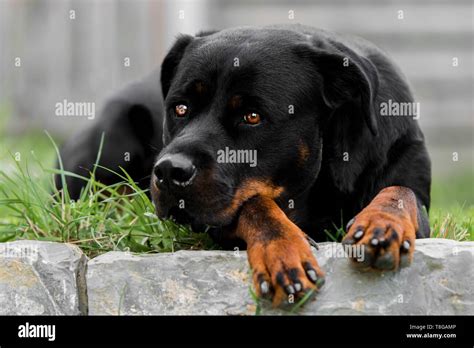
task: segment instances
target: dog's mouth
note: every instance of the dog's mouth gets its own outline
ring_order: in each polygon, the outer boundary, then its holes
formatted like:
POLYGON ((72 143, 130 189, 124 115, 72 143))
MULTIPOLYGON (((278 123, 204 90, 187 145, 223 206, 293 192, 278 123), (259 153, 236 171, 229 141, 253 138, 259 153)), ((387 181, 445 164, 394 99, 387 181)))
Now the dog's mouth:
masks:
POLYGON ((201 220, 193 215, 185 209, 181 208, 177 206, 172 206, 168 211, 165 217, 162 215, 159 217, 169 219, 178 224, 182 225, 186 225, 191 227, 192 231, 199 233, 207 232, 212 229, 221 228, 223 227, 223 225, 211 224, 205 223, 201 220))
POLYGON ((160 209, 156 209, 156 213, 159 218, 170 220, 178 224, 190 226, 194 232, 206 232, 212 228, 221 228, 231 223, 236 214, 225 214, 225 217, 220 210, 210 208, 206 208, 201 205, 199 209, 193 209, 193 206, 184 208, 176 204, 168 208, 165 204, 156 201, 155 205, 159 205, 160 209))
POLYGON ((235 215, 234 209, 229 209, 233 200, 234 194, 230 192, 230 186, 217 185, 215 182, 200 182, 198 186, 195 181, 192 188, 187 188, 173 187, 173 191, 166 187, 159 189, 154 185, 151 186, 151 193, 158 217, 162 219, 169 219, 179 224, 186 225, 190 225, 201 231, 203 226, 216 227, 220 227, 228 225, 235 215))
POLYGON ((190 226, 195 220, 186 210, 181 208, 177 206, 174 206, 169 209, 167 214, 163 217, 170 219, 179 224, 185 225, 189 224, 190 226))
POLYGON ((265 196, 275 198, 281 195, 283 188, 272 184, 271 182, 259 180, 247 180, 231 193, 222 189, 215 189, 216 185, 200 185, 200 187, 208 187, 207 191, 186 192, 182 191, 178 192, 181 199, 176 198, 176 193, 171 193, 167 190, 160 190, 152 186, 152 195, 156 208, 157 215, 163 219, 170 219, 179 224, 185 225, 189 225, 197 230, 204 230, 207 228, 221 228, 232 224, 238 216, 241 208, 248 200, 257 195, 265 196))

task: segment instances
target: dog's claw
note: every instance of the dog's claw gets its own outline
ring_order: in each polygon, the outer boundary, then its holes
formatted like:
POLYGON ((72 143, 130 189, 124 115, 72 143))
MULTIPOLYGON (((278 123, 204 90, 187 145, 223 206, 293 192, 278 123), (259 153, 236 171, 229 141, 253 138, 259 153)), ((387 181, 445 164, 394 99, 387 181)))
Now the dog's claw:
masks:
POLYGON ((306 234, 305 233, 305 237, 311 246, 312 246, 317 250, 319 250, 319 247, 316 241, 306 234))
POLYGON ((295 294, 295 292, 296 292, 294 287, 292 285, 288 285, 285 290, 286 290, 287 294, 288 294, 290 295, 295 294))
POLYGON ((299 283, 295 283, 294 286, 296 292, 300 292, 302 289, 302 285, 299 283))
POLYGON ((267 281, 263 281, 262 283, 261 281, 260 288, 262 295, 265 295, 269 293, 269 285, 267 281))
POLYGON ((358 240, 361 239, 364 233, 364 231, 362 230, 357 230, 359 231, 355 232, 354 237, 353 235, 354 239, 358 240))
POLYGON ((350 227, 351 227, 355 220, 355 218, 353 218, 350 220, 349 221, 346 226, 346 231, 348 231, 350 227))
POLYGON ((316 282, 318 278, 316 273, 315 270, 309 269, 311 270, 307 270, 307 274, 310 280, 314 283, 316 282))

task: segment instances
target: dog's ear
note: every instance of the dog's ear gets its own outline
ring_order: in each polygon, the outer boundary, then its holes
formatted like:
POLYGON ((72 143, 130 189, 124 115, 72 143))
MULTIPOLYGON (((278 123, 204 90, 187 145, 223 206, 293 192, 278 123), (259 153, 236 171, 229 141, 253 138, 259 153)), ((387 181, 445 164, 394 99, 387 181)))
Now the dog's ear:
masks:
POLYGON ((147 106, 140 104, 134 104, 128 109, 127 116, 134 134, 144 146, 149 146, 155 133, 153 118, 153 114, 147 106))
POLYGON ((165 99, 167 95, 173 79, 175 75, 180 62, 182 59, 186 49, 190 43, 194 40, 194 37, 189 35, 180 35, 166 56, 161 66, 161 81, 163 97, 165 99))
POLYGON ((211 35, 218 32, 220 30, 203 30, 199 32, 194 36, 199 37, 203 37, 211 35))
MULTIPOLYGON (((344 45, 330 40, 324 42, 299 44, 296 48, 296 52, 301 59, 309 60, 310 73, 319 94, 320 100, 330 112, 328 119, 323 117, 325 149, 323 156, 328 166, 328 171, 331 176, 336 187, 342 192, 354 192, 357 180, 370 163, 381 163, 384 159, 384 152, 381 146, 374 146, 378 132, 376 100, 379 82, 377 69, 371 62, 344 45), (350 155, 350 160, 344 159, 345 155, 350 155)), ((378 144, 384 143, 378 140, 378 144)))
POLYGON ((377 135, 378 131, 375 106, 375 98, 377 94, 378 84, 378 75, 376 67, 368 60, 362 57, 347 47, 336 43, 317 47, 305 44, 297 46, 295 50, 298 55, 305 58, 310 59, 315 69, 322 78, 322 98, 327 107, 332 110, 336 110, 349 104, 352 106, 351 110, 357 110, 359 114, 364 120, 367 126, 373 135, 377 135))
POLYGON ((208 36, 218 32, 218 30, 207 30, 198 32, 195 37, 188 35, 183 34, 179 36, 170 50, 166 56, 161 66, 161 81, 163 97, 165 99, 169 91, 172 81, 175 76, 178 67, 180 63, 189 44, 197 38, 208 36))

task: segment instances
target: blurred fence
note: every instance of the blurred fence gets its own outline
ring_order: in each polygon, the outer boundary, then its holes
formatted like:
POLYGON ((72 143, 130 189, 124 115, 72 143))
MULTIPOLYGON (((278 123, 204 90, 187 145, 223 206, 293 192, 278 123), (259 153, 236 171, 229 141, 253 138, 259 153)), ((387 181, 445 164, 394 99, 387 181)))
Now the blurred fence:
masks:
POLYGON ((348 0, 283 1, 247 0, 222 1, 214 0, 192 1, 110 1, 0 0, 0 103, 8 105, 11 111, 10 130, 15 132, 36 127, 66 134, 86 126, 90 121, 84 118, 66 120, 54 116, 54 105, 64 100, 96 102, 98 107, 107 95, 127 82, 145 74, 160 64, 167 49, 179 32, 194 33, 202 29, 221 28, 236 26, 297 22, 343 33, 359 35, 376 43, 393 57, 407 76, 421 105, 421 122, 433 157, 435 171, 452 170, 452 152, 459 152, 459 166, 473 166, 473 70, 473 15, 472 0, 420 0, 416 1, 348 0))

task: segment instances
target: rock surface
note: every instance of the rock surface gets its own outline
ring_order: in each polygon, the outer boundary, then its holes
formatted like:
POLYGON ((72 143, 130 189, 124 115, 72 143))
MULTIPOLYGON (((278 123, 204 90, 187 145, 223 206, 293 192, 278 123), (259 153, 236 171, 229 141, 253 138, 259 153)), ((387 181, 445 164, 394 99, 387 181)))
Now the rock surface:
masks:
MULTIPOLYGON (((181 251, 176 253, 138 256, 123 252, 111 252, 100 256, 88 262, 87 279, 89 315, 201 315, 210 314, 223 315, 228 314, 237 315, 254 314, 257 308, 249 292, 250 276, 245 252, 219 251, 181 251)), ((458 314, 474 314, 474 242, 461 242, 439 239, 417 240, 413 265, 396 272, 373 273, 356 270, 344 255, 340 243, 323 243, 315 253, 320 265, 326 273, 326 283, 314 301, 309 302, 297 313, 322 315, 341 314, 443 315, 458 314)), ((287 314, 284 310, 274 310, 264 302, 261 314, 287 314)))
POLYGON ((17 241, 0 244, 0 315, 74 315, 87 314, 87 300, 85 294, 85 270, 86 258, 79 248, 72 245, 48 242, 28 241, 17 241))
MULTIPOLYGON (((67 244, 31 241, 18 241, 0 244, 0 315, 78 315, 82 314, 101 315, 207 315, 253 315, 258 308, 250 293, 250 275, 245 252, 217 251, 187 251, 150 255, 135 255, 124 252, 109 252, 88 262, 86 270, 87 259, 77 247, 67 244)), ((360 271, 347 260, 340 244, 325 242, 315 254, 326 275, 326 283, 316 297, 298 310, 298 314, 322 315, 343 314, 442 315, 474 314, 474 242, 461 242, 439 239, 418 240, 413 265, 396 272, 377 273, 360 271)), ((289 310, 273 309, 265 301, 259 308, 260 314, 290 314, 289 310)))

